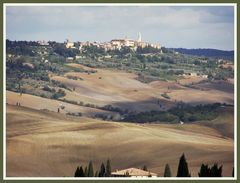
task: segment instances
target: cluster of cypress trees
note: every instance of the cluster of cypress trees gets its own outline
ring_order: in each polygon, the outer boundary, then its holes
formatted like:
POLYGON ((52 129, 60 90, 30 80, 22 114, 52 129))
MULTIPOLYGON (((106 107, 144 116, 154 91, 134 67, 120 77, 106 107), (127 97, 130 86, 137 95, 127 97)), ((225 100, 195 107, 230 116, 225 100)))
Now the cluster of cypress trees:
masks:
POLYGON ((199 174, 198 172, 199 177, 221 177, 222 175, 222 166, 218 167, 218 164, 214 164, 211 168, 207 166, 209 165, 205 164, 207 165, 203 164, 202 163, 200 170, 199 174))
POLYGON ((94 174, 93 164, 91 160, 88 165, 89 166, 86 166, 83 170, 83 166, 78 166, 75 172, 74 177, 110 177, 111 175, 111 164, 109 159, 108 158, 106 165, 106 166, 102 163, 99 171, 96 171, 94 174))
MULTIPOLYGON (((199 174, 198 172, 199 177, 222 177, 222 166, 219 166, 219 168, 217 163, 216 163, 211 167, 207 166, 209 165, 202 164, 200 169, 199 174)), ((184 153, 180 158, 178 167, 177 176, 178 177, 191 177, 191 175, 188 168, 188 164, 186 160, 184 153)), ((164 177, 170 177, 172 176, 170 168, 171 167, 167 164, 166 164, 164 173, 164 177)), ((232 176, 234 176, 234 173, 232 173, 232 176)), ((231 172, 234 172, 234 168, 233 171, 231 172)))
MULTIPOLYGON (((82 166, 76 168, 75 175, 73 176, 78 177, 110 177, 111 175, 111 166, 109 158, 106 163, 106 167, 104 163, 101 164, 100 169, 101 170, 97 171, 94 173, 92 161, 89 162, 88 166, 86 166, 84 170, 82 166)), ((200 169, 199 174, 198 172, 199 177, 222 177, 222 167, 224 166, 218 166, 218 164, 216 163, 211 167, 206 164, 202 164, 200 169)), ((191 173, 190 173, 188 168, 188 164, 185 157, 184 152, 180 158, 178 166, 177 175, 176 177, 191 177, 191 173)), ((167 177, 172 177, 171 169, 170 168, 169 164, 166 164, 165 166, 164 175, 162 176, 167 177)), ((146 165, 144 165, 142 169, 146 171, 148 171, 146 165)), ((232 175, 234 178, 234 167, 232 171, 232 175)))

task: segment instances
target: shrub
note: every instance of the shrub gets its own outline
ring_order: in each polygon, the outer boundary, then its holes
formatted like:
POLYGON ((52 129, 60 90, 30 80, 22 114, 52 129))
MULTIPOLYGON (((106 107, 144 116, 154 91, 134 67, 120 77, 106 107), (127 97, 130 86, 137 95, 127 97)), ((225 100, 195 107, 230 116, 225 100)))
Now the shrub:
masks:
POLYGON ((170 96, 166 93, 162 94, 161 95, 161 96, 167 99, 170 99, 170 96))

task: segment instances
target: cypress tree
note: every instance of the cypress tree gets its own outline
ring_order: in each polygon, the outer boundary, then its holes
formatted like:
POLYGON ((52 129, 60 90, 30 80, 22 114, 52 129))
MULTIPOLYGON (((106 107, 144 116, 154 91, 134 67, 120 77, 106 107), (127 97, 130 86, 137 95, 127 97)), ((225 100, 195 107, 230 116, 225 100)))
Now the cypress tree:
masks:
POLYGON ((147 166, 145 164, 142 169, 142 170, 147 171, 148 171, 147 166))
POLYGON ((222 166, 218 167, 218 164, 215 163, 211 168, 206 165, 202 164, 200 170, 199 174, 198 172, 199 177, 222 177, 222 166))
POLYGON ((82 166, 81 166, 79 170, 79 177, 84 177, 85 176, 84 173, 82 166))
POLYGON ((164 177, 171 177, 172 175, 171 176, 171 172, 170 168, 168 164, 166 164, 164 172, 164 177))
POLYGON ((87 177, 88 177, 88 167, 86 166, 84 170, 84 176, 87 177))
POLYGON ((188 165, 186 161, 184 153, 183 154, 180 158, 178 167, 177 176, 178 177, 189 177, 191 176, 188 169, 188 165))
POLYGON ((105 176, 108 177, 112 176, 111 175, 111 166, 109 158, 107 161, 106 170, 105 176))
POLYGON ((210 176, 213 177, 222 177, 222 166, 218 167, 218 165, 216 162, 211 168, 210 172, 210 176))
POLYGON ((78 166, 75 172, 74 177, 79 177, 79 168, 78 166))
POLYGON ((90 161, 88 167, 88 175, 87 173, 88 177, 94 177, 94 174, 92 161, 90 161))
POLYGON ((105 173, 105 168, 104 163, 102 163, 100 168, 99 177, 104 177, 106 172, 105 173))
POLYGON ((234 166, 232 169, 232 177, 234 177, 234 166))
POLYGON ((210 177, 211 176, 210 173, 210 167, 209 169, 208 165, 206 165, 202 164, 200 169, 199 174, 198 172, 199 177, 210 177))

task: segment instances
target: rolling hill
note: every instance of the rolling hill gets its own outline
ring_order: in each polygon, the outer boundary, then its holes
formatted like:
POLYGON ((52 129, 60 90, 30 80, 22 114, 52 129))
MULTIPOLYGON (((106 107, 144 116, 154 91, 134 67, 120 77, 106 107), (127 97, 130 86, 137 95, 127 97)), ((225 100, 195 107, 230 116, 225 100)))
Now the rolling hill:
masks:
POLYGON ((218 131, 208 127, 197 124, 182 125, 178 124, 174 125, 146 124, 141 125, 137 124, 113 122, 108 122, 90 118, 82 117, 74 117, 47 111, 41 111, 25 107, 8 105, 7 107, 7 176, 35 177, 58 176, 56 177, 72 176, 77 166, 82 165, 86 165, 91 160, 93 161, 95 170, 99 169, 101 162, 105 161, 109 157, 111 160, 113 170, 131 167, 141 167, 145 164, 152 172, 156 172, 159 176, 163 176, 164 166, 169 162, 173 175, 176 174, 179 156, 184 152, 187 158, 192 176, 197 176, 201 163, 205 163, 212 164, 216 162, 223 165, 223 176, 230 176, 233 164, 233 141, 231 138, 223 137, 218 131))
POLYGON ((233 60, 234 56, 234 51, 228 51, 213 49, 194 49, 178 48, 168 48, 170 49, 180 53, 191 55, 199 56, 212 57, 216 58, 223 59, 233 60))

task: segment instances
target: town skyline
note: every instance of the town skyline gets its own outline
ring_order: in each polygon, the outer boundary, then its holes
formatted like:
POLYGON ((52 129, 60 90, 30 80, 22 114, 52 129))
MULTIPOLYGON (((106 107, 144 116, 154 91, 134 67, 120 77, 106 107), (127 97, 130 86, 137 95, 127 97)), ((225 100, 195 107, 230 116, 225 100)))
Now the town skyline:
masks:
POLYGON ((234 6, 201 6, 197 7, 185 6, 177 7, 179 6, 138 6, 134 7, 122 6, 88 6, 84 7, 78 6, 50 6, 10 6, 6 8, 6 38, 12 40, 21 40, 34 41, 41 40, 62 42, 67 38, 74 42, 79 41, 102 42, 110 40, 114 38, 136 38, 136 33, 141 32, 144 37, 144 41, 155 43, 159 43, 165 47, 202 48, 211 48, 225 50, 234 50, 234 6))

